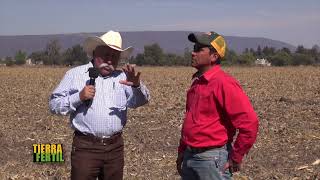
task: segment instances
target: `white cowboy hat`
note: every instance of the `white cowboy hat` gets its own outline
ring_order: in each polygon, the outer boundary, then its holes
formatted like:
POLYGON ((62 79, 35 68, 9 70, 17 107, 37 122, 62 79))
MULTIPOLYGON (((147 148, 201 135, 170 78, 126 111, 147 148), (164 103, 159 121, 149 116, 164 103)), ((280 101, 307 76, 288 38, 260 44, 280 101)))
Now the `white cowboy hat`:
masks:
POLYGON ((93 52, 97 46, 104 45, 102 46, 106 45, 113 49, 118 50, 116 51, 121 51, 120 59, 124 59, 128 58, 131 53, 132 53, 133 49, 131 46, 125 49, 122 49, 122 40, 121 36, 119 32, 112 31, 108 31, 108 32, 99 37, 97 36, 89 37, 85 40, 84 45, 84 49, 89 56, 93 57, 93 52))

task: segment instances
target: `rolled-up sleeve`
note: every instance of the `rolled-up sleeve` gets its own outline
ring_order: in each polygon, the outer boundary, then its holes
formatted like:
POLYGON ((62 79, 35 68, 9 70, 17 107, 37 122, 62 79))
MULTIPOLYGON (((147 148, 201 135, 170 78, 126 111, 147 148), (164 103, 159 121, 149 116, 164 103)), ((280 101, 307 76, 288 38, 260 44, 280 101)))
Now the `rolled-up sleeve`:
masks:
POLYGON ((149 91, 145 85, 141 82, 139 87, 137 88, 136 88, 129 86, 126 87, 126 93, 128 97, 127 106, 130 108, 136 108, 145 104, 149 102, 150 98, 150 94, 149 91))

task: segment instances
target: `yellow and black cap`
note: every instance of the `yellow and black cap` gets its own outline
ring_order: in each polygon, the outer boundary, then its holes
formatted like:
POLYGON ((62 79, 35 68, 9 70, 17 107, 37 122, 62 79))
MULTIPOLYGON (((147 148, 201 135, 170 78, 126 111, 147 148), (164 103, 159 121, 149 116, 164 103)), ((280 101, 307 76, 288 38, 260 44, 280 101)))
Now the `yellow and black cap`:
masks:
POLYGON ((202 45, 211 46, 215 49, 221 58, 222 58, 225 56, 226 48, 226 43, 223 37, 217 33, 212 31, 211 32, 199 34, 192 33, 188 35, 188 40, 194 43, 197 43, 202 45))

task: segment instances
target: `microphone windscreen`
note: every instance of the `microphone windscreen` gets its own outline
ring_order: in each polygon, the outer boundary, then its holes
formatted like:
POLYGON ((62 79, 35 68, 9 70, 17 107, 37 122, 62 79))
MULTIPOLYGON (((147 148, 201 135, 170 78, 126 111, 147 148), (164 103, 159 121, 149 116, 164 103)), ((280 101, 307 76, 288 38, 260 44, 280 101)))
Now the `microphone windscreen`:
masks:
POLYGON ((99 75, 99 70, 98 69, 94 67, 91 67, 88 69, 89 73, 89 77, 92 78, 97 78, 99 75))

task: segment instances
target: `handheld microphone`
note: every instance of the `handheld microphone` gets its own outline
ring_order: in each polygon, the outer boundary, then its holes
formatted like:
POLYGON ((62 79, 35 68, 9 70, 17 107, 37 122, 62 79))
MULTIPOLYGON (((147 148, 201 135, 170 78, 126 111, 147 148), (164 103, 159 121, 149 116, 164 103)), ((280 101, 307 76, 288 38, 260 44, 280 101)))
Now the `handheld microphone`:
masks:
MULTIPOLYGON (((91 67, 88 69, 89 73, 90 80, 89 81, 89 85, 91 85, 95 86, 95 80, 98 76, 99 75, 99 71, 98 69, 94 67, 91 67)), ((92 100, 88 99, 90 100, 86 100, 85 103, 87 107, 91 104, 92 100)))

